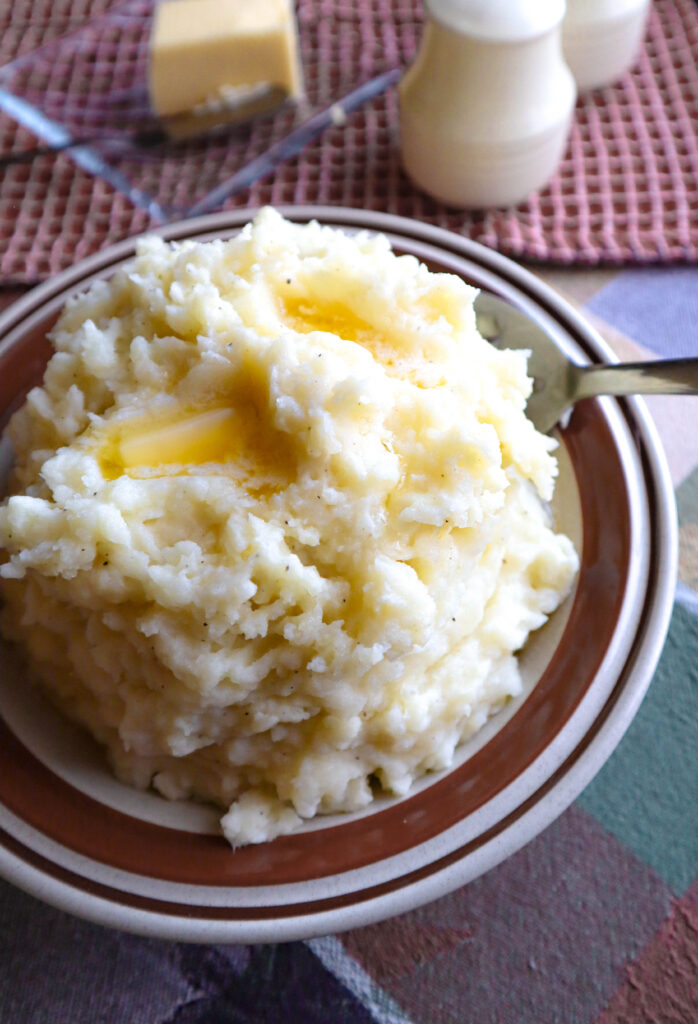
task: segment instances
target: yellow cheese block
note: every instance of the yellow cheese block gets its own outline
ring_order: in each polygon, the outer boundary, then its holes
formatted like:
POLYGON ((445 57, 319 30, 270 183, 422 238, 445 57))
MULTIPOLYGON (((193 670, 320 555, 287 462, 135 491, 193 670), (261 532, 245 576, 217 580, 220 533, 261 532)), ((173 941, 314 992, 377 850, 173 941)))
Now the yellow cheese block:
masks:
POLYGON ((254 98, 261 86, 269 85, 272 94, 284 93, 297 96, 302 89, 295 24, 291 0, 162 0, 156 9, 151 40, 149 81, 151 102, 155 112, 161 116, 170 116, 237 97, 244 99, 247 89, 254 98))

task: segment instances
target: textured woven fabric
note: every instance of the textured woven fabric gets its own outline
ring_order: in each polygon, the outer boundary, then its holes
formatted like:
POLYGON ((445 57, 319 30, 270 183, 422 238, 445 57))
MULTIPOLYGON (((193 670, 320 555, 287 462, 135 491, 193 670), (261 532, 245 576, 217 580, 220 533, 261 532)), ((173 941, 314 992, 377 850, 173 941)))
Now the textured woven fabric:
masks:
MULTIPOLYGON (((645 47, 633 71, 615 86, 590 93, 578 101, 569 147, 552 184, 514 209, 466 213, 446 208, 413 188, 401 169, 397 144, 397 97, 394 89, 351 116, 346 126, 333 128, 270 176, 230 198, 228 206, 313 202, 388 211, 440 224, 521 259, 583 264, 691 261, 698 259, 698 14, 693 0, 654 0, 645 47)), ((358 82, 412 59, 420 37, 422 13, 420 0, 299 0, 298 19, 308 101, 300 110, 283 109, 231 134, 228 138, 128 154, 103 151, 112 167, 141 192, 142 206, 76 165, 68 155, 45 156, 0 172, 0 281, 37 281, 113 241, 146 229, 153 221, 143 192, 166 210, 170 219, 290 131, 304 117, 350 91, 358 82)), ((99 0, 13 0, 0 11, 0 86, 27 101, 77 136, 107 128, 127 130, 147 111, 147 48, 152 6, 149 0, 129 0, 115 5, 99 0)), ((36 138, 6 113, 0 115, 0 154, 35 145, 36 138)))

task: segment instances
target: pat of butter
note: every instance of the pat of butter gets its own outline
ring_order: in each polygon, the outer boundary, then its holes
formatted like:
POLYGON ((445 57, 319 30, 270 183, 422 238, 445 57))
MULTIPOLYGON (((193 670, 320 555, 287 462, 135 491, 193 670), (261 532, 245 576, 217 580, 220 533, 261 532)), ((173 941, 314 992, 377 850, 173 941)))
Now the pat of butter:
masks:
POLYGON ((262 84, 269 86, 271 92, 298 95, 302 90, 294 16, 290 0, 163 0, 156 9, 151 40, 149 81, 151 104, 159 116, 172 116, 213 102, 234 90, 254 89, 262 84))
POLYGON ((234 455, 238 447, 239 439, 235 415, 231 409, 221 408, 206 411, 186 417, 178 421, 145 429, 142 433, 123 437, 119 445, 119 454, 124 467, 159 466, 176 463, 203 463, 211 461, 224 461, 234 455))
POLYGON ((103 441, 100 460, 107 476, 112 478, 130 470, 146 467, 158 467, 225 462, 235 457, 239 452, 241 430, 238 416, 229 408, 215 408, 181 415, 176 419, 157 420, 149 422, 147 417, 117 425, 115 432, 103 441))
POLYGON ((182 407, 156 413, 137 414, 102 426, 88 433, 88 444, 96 446, 98 460, 105 478, 113 480, 123 475, 136 476, 176 475, 190 471, 221 472, 246 480, 251 488, 267 485, 272 487, 293 474, 296 458, 289 435, 279 432, 265 413, 264 404, 250 387, 248 394, 230 396, 231 405, 195 409, 182 407))

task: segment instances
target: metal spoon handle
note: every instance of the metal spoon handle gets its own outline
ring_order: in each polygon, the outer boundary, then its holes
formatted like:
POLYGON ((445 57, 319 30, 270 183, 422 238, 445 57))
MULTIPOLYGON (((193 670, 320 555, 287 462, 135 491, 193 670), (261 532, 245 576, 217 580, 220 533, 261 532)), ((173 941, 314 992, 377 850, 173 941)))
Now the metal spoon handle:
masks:
POLYGON ((679 359, 575 368, 579 371, 576 376, 573 401, 586 397, 601 395, 658 394, 698 394, 698 358, 679 359))

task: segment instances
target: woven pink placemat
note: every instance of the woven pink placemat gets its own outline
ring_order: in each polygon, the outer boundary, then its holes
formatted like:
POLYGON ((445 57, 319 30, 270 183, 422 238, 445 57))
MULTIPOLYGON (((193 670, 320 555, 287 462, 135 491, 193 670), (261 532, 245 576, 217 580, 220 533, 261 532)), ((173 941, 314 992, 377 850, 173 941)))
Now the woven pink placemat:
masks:
MULTIPOLYGON (((645 46, 634 69, 613 87, 588 94, 578 102, 569 147, 551 185, 513 209, 474 212, 454 211, 415 190, 401 169, 397 145, 398 127, 397 96, 394 88, 330 130, 269 177, 234 195, 225 205, 239 207, 292 203, 318 203, 387 211, 441 225, 520 259, 569 264, 689 262, 698 258, 698 16, 694 0, 654 0, 645 46)), ((302 118, 336 100, 364 80, 412 59, 421 33, 422 8, 420 0, 298 0, 297 12, 308 99, 303 110, 283 109, 233 133, 230 137, 109 158, 110 166, 133 189, 140 206, 99 177, 85 172, 66 154, 48 156, 0 171, 0 283, 38 281, 116 240, 146 230, 154 222, 146 198, 167 209, 188 205, 289 132, 302 118)), ((145 76, 152 4, 147 0, 15 0, 0 15, 0 87, 24 99, 76 136, 108 126, 129 129, 135 116, 146 113, 145 76)), ((4 112, 0 116, 0 154, 36 145, 36 138, 4 112)))

